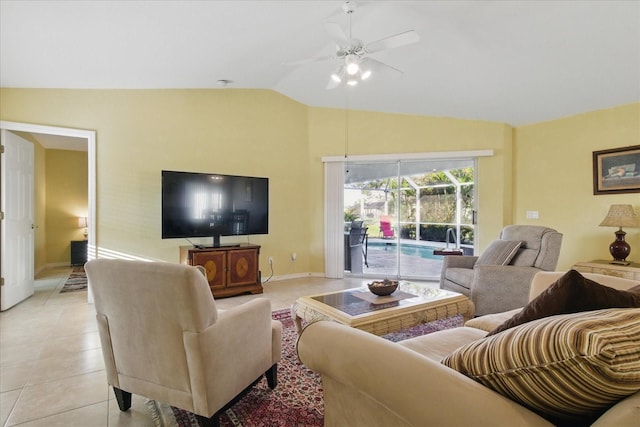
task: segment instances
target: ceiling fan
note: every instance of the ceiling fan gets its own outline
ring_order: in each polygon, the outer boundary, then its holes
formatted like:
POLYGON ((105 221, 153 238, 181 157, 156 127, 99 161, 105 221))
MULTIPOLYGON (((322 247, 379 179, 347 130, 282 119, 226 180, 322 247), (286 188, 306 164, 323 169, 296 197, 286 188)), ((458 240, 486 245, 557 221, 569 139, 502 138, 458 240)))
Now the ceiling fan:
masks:
POLYGON ((326 22, 324 26, 327 33, 336 44, 336 53, 332 55, 312 58, 291 62, 285 65, 295 66, 313 62, 329 60, 335 60, 339 63, 337 69, 333 72, 325 89, 334 89, 344 82, 351 87, 367 79, 374 73, 387 70, 402 74, 402 71, 369 56, 370 54, 419 42, 419 36, 416 31, 410 30, 390 36, 368 43, 364 43, 359 39, 352 37, 351 24, 351 17, 356 7, 355 1, 345 1, 342 8, 348 17, 348 34, 344 32, 340 25, 334 22, 326 22))

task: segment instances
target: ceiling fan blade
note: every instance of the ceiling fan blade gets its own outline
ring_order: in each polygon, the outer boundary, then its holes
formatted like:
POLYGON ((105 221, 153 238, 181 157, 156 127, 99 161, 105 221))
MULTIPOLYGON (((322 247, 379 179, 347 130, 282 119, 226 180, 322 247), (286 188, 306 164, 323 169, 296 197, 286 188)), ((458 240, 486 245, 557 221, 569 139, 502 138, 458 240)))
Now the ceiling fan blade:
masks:
POLYGON ((327 61, 328 60, 335 59, 335 56, 323 56, 319 57, 310 58, 294 61, 293 61, 282 64, 284 66, 297 66, 315 62, 327 61))
POLYGON ((366 52, 371 53, 378 52, 383 50, 395 48, 418 42, 420 38, 417 32, 413 30, 408 31, 391 36, 369 43, 365 45, 366 52))
POLYGON ((334 22, 325 22, 324 25, 326 31, 330 38, 340 46, 345 46, 348 42, 348 38, 343 30, 340 25, 334 22))
POLYGON ((362 59, 361 68, 365 69, 369 68, 374 75, 377 73, 382 73, 391 71, 400 74, 404 74, 403 71, 392 66, 370 57, 362 59))
POLYGON ((327 91, 328 90, 331 90, 336 88, 342 83, 339 81, 337 81, 332 78, 330 78, 326 86, 327 91))
POLYGON ((326 89, 329 90, 337 88, 342 83, 345 78, 346 71, 344 65, 342 65, 338 67, 338 68, 331 76, 326 86, 326 89))

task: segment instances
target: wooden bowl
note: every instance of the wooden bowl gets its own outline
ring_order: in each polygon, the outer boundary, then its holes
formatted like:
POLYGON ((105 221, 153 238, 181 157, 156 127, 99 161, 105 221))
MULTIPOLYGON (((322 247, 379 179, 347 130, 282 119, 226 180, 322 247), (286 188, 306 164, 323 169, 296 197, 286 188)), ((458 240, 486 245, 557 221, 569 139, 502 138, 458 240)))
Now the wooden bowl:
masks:
POLYGON ((398 285, 398 281, 375 281, 367 285, 369 289, 373 294, 380 296, 386 296, 391 294, 397 289, 398 285))

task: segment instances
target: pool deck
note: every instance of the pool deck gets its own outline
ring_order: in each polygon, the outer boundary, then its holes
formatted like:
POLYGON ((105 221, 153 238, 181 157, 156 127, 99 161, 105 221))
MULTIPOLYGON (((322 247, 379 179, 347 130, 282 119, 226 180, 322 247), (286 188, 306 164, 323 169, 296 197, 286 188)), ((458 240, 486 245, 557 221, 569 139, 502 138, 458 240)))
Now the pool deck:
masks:
MULTIPOLYGON (((349 273, 347 274, 355 276, 395 277, 396 273, 397 255, 395 249, 389 250, 383 243, 396 245, 396 240, 377 238, 369 238, 369 242, 367 254, 368 267, 364 264, 362 275, 349 273)), ((442 267, 442 257, 439 259, 427 259, 419 256, 400 254, 400 273, 401 277, 419 278, 429 280, 439 281, 442 267)), ((399 243, 414 246, 439 247, 445 248, 445 244, 441 242, 418 241, 409 239, 401 239, 399 243)), ((448 247, 453 248, 451 244, 448 247)))

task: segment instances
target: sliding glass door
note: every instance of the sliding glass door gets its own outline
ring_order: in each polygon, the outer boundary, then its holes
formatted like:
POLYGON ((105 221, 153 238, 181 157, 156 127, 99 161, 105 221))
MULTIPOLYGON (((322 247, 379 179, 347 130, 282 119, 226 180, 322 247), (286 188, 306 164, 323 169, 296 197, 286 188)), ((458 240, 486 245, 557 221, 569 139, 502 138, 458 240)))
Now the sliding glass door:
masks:
POLYGON ((345 271, 357 274, 391 277, 397 277, 399 259, 397 250, 398 244, 398 220, 399 204, 397 187, 399 168, 399 164, 396 160, 392 162, 358 163, 348 163, 345 168, 344 206, 345 230, 350 230, 354 222, 362 222, 366 231, 366 237, 362 243, 362 250, 364 262, 362 267, 352 264, 349 259, 349 253, 352 259, 356 256, 357 250, 353 246, 345 247, 345 271))
POLYGON ((472 254, 474 241, 475 159, 408 160, 365 162, 350 162, 345 165, 344 204, 345 236, 351 235, 349 242, 345 237, 345 273, 370 277, 383 277, 429 279, 433 280, 439 278, 443 257, 439 253, 444 250, 472 254), (360 240, 352 239, 359 227, 366 229, 366 236, 360 240), (362 252, 363 263, 351 262, 362 252))

